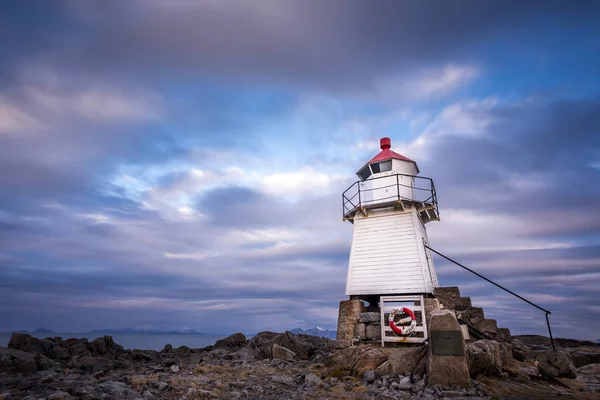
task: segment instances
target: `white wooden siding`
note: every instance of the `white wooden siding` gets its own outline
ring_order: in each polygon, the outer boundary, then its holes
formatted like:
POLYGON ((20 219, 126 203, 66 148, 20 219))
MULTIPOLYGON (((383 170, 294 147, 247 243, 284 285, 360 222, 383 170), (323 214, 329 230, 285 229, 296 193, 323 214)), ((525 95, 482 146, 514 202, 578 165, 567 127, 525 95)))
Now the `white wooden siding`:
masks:
POLYGON ((416 211, 412 209, 405 212, 384 213, 380 215, 373 213, 366 218, 355 218, 354 223, 353 238, 349 266, 346 291, 346 295, 377 294, 419 293, 426 293, 431 292, 431 281, 428 277, 427 264, 423 257, 422 242, 422 234, 419 226, 415 226, 416 211))

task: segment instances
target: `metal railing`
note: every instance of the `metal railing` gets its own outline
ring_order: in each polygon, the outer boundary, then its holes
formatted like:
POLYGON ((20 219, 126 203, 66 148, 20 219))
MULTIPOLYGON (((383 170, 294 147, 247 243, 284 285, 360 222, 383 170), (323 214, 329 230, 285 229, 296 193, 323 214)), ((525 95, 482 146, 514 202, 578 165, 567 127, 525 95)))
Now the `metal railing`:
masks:
POLYGON ((547 325, 552 348, 555 352, 555 347, 548 316, 551 312, 537 305, 521 296, 506 288, 496 283, 476 272, 452 259, 424 244, 425 248, 433 252, 447 260, 453 263, 474 274, 480 278, 494 285, 538 309, 545 312, 545 317, 547 325))
POLYGON ((343 217, 362 207, 369 206, 388 201, 392 202, 401 200, 406 201, 432 205, 439 217, 437 202, 437 196, 434 184, 432 178, 403 174, 393 174, 390 175, 358 181, 354 183, 344 191, 342 195, 343 211, 343 217), (372 199, 367 199, 369 192, 382 191, 386 189, 393 189, 385 191, 390 194, 387 196, 378 196, 372 199), (363 184, 368 184, 370 188, 362 188, 363 184), (410 189, 410 196, 406 196, 407 192, 406 189, 410 189))

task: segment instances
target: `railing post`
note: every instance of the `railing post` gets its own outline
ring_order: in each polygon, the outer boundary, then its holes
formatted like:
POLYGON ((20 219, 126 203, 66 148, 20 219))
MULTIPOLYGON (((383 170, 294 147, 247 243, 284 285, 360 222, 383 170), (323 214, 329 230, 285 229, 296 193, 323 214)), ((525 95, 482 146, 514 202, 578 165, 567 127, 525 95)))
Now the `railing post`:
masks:
POLYGON ((397 192, 398 200, 400 200, 400 196, 399 183, 399 176, 400 175, 396 174, 397 182, 397 192))
POLYGON ((548 311, 547 310, 545 315, 548 329, 550 338, 553 351, 557 351, 555 349, 555 345, 554 343, 552 334, 550 325, 548 315, 551 313, 548 311))
POLYGON ((361 197, 361 187, 359 182, 357 186, 358 192, 358 206, 360 207, 362 206, 361 197))

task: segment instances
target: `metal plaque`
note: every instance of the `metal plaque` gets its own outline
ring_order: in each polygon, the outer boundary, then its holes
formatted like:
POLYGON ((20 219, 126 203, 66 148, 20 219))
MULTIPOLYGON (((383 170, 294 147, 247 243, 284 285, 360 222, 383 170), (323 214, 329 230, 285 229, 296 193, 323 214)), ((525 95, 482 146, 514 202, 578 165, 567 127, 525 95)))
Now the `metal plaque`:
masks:
POLYGON ((431 352, 435 355, 461 356, 465 355, 464 350, 463 336, 461 331, 430 331, 431 352))

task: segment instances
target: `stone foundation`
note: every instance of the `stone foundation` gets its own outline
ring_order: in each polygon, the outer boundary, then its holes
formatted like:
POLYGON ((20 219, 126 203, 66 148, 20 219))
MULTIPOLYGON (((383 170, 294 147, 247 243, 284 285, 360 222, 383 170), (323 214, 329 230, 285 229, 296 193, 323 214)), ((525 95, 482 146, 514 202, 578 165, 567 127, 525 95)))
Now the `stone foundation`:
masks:
POLYGON ((336 338, 339 341, 349 342, 351 343, 355 336, 356 328, 358 321, 359 314, 365 312, 365 305, 359 300, 348 300, 340 302, 339 309, 338 322, 336 338))

